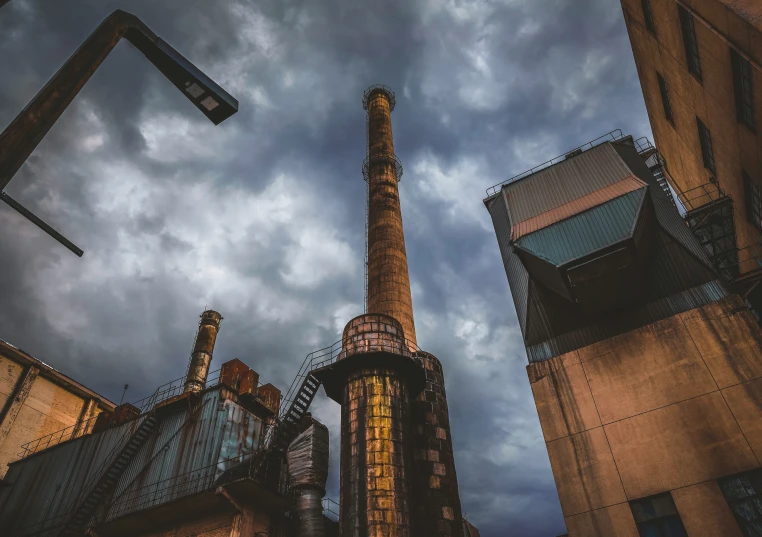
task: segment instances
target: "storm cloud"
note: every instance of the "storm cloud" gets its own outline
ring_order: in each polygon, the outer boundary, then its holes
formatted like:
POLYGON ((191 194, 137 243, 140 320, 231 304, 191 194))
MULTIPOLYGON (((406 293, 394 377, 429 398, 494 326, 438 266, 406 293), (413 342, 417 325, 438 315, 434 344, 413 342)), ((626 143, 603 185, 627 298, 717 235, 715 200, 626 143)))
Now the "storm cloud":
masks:
MULTIPOLYGON (((336 341, 346 321, 363 311, 364 185, 360 171, 366 145, 362 90, 379 82, 394 88, 398 102, 392 117, 397 153, 405 168, 400 186, 419 344, 442 359, 445 371, 463 510, 485 536, 553 537, 566 532, 526 374, 526 356, 492 226, 481 200, 487 187, 616 128, 638 136, 651 134, 619 3, 615 0, 504 0, 500 1, 408 0, 382 2, 281 0, 133 0, 12 0, 0 9, 0 129, 5 127, 106 16, 117 8, 133 13, 240 101, 239 113, 215 128, 126 41, 117 46, 9 185, 7 191, 86 251, 80 260, 9 208, 0 206, 0 336, 106 396, 119 400, 123 383, 130 383, 127 399, 137 399, 184 372, 201 310, 213 307, 225 316, 215 352, 215 366, 236 356, 285 391, 307 353, 336 341)), ((331 430, 332 467, 328 495, 338 500, 339 406, 320 395, 312 410, 331 430)))

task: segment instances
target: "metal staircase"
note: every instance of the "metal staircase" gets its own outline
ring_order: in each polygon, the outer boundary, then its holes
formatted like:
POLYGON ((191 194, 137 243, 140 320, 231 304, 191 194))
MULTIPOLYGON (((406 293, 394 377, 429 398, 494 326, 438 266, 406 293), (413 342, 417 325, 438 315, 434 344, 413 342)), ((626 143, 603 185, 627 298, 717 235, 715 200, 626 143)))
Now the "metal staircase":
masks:
POLYGON ((129 437, 119 452, 111 461, 103 472, 99 472, 97 480, 77 506, 59 534, 61 537, 68 536, 81 535, 88 524, 105 498, 113 489, 126 468, 152 433, 156 430, 157 420, 153 414, 149 414, 129 437))
POLYGON ((289 446, 299 434, 299 425, 306 414, 320 387, 321 383, 304 366, 296 378, 288 394, 286 403, 290 402, 285 411, 281 413, 277 422, 274 427, 272 435, 266 443, 265 448, 260 456, 253 461, 251 476, 267 482, 270 469, 278 466, 289 446), (303 381, 297 390, 294 389, 300 377, 303 377, 303 381))

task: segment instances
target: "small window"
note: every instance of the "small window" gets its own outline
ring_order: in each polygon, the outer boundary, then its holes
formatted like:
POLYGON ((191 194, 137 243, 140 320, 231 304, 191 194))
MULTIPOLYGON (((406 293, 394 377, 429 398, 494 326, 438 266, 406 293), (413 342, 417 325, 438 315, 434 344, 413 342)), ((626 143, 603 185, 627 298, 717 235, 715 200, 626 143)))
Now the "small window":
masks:
POLYGON ((678 9, 687 61, 689 72, 699 80, 702 78, 698 45, 695 30, 693 15, 680 5, 678 5, 678 9))
POLYGON ((697 116, 697 122, 704 167, 713 173, 716 173, 715 166, 712 143, 711 138, 711 134, 709 130, 697 116))
POLYGON ((652 13, 650 0, 641 0, 645 23, 646 27, 655 36, 656 32, 653 15, 652 13))
POLYGON ((681 520, 670 493, 666 493, 657 496, 630 502, 632 513, 641 537, 687 537, 687 533, 681 520))
POLYGON ((657 72, 657 76, 661 97, 664 110, 665 116, 668 121, 674 125, 674 121, 673 116, 670 99, 666 82, 660 73, 657 72))
POLYGON ((762 487, 762 470, 754 470, 754 471, 731 477, 723 478, 718 480, 719 485, 745 537, 755 537, 762 534, 762 487))
POLYGON ((745 195, 747 218, 762 233, 762 188, 756 183, 752 181, 750 176, 743 170, 743 176, 745 195))
POLYGON ((754 110, 752 76, 752 72, 750 62, 741 56, 738 52, 731 48, 731 61, 732 65, 738 121, 753 130, 755 126, 754 119, 754 110))

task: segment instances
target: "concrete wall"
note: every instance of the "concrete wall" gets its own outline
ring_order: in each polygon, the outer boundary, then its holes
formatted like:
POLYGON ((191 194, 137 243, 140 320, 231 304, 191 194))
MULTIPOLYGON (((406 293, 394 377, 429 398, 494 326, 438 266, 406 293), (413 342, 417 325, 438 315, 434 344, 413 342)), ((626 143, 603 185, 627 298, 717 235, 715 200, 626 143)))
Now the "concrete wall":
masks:
POLYGON ((94 422, 93 418, 106 409, 113 409, 113 403, 73 381, 52 368, 4 342, 0 341, 0 479, 6 474, 8 463, 18 459, 23 444, 69 427, 69 437, 75 437, 88 432, 94 422))
POLYGON ((715 479, 760 467, 762 459, 762 331, 737 294, 724 299, 541 363, 530 364, 527 369, 570 537, 638 536, 628 502, 671 490, 676 505, 690 535, 741 535, 715 479))
MULTIPOLYGON (((717 179, 721 187, 735 202, 735 225, 739 248, 761 242, 762 236, 747 220, 742 173, 744 169, 756 183, 762 184, 762 138, 737 121, 733 79, 729 46, 707 26, 724 36, 758 64, 762 64, 762 2, 726 2, 715 0, 680 0, 683 4, 693 11, 702 72, 702 83, 688 72, 676 0, 650 0, 656 27, 656 36, 646 29, 641 0, 621 0, 623 10, 655 142, 679 191, 685 191, 708 182, 711 173, 704 168, 696 121, 697 115, 711 132, 717 179), (674 126, 666 120, 656 75, 657 71, 663 76, 668 86, 674 118, 674 126)), ((755 101, 755 120, 757 132, 762 132, 762 72, 752 66, 755 101)))

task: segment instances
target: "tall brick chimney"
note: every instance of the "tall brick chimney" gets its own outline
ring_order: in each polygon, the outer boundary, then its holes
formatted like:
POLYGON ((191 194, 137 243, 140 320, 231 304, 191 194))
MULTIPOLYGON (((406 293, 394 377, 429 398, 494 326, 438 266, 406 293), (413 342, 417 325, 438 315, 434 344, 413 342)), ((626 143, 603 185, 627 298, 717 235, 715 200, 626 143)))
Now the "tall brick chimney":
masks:
POLYGON ((401 323, 406 339, 414 345, 416 341, 409 276, 398 187, 398 182, 402 174, 402 168, 394 153, 391 120, 391 113, 395 105, 395 94, 386 86, 376 85, 366 90, 363 96, 363 107, 367 111, 368 143, 368 153, 363 168, 363 173, 368 185, 368 222, 367 313, 389 315, 401 323))
POLYGON ((206 310, 201 315, 201 319, 194 345, 184 387, 184 392, 198 392, 203 390, 206 382, 213 351, 222 318, 219 312, 211 310, 206 310))

